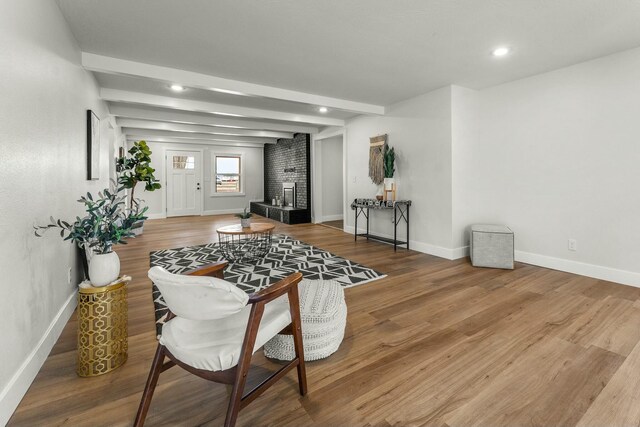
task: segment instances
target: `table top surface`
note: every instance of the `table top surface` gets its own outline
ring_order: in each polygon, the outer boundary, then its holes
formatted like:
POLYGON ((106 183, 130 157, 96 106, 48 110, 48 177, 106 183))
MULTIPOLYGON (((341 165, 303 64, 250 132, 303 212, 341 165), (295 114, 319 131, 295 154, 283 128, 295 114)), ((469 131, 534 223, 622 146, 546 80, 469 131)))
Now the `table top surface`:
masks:
POLYGON ((268 223, 253 223, 253 221, 249 227, 244 228, 239 224, 229 225, 216 229, 217 233, 224 234, 244 234, 261 233, 270 231, 274 229, 275 225, 268 223))

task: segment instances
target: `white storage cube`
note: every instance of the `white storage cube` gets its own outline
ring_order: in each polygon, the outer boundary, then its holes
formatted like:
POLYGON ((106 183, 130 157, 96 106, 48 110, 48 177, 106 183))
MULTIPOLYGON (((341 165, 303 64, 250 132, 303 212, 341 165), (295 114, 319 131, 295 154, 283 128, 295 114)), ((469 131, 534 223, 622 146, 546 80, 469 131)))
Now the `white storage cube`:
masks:
POLYGON ((471 226, 470 253, 472 265, 476 267, 486 267, 508 269, 514 269, 514 236, 513 232, 509 227, 501 225, 491 225, 480 224, 471 226))

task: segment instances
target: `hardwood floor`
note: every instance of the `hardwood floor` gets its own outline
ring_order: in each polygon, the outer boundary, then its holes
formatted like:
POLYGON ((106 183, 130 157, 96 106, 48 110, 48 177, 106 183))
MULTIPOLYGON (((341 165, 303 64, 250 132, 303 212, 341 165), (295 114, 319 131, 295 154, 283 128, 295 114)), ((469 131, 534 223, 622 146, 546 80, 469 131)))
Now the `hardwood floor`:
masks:
POLYGON ((320 224, 324 226, 331 227, 339 230, 343 230, 344 226, 343 220, 337 220, 333 221, 328 221, 321 223, 320 224))
MULTIPOLYGON (((345 339, 338 352, 327 359, 307 364, 309 395, 299 398, 294 372, 287 376, 240 413, 238 426, 433 426, 504 425, 621 426, 640 425, 640 289, 518 263, 513 271, 472 268, 467 260, 448 261, 416 252, 392 249, 387 245, 359 240, 337 230, 315 225, 289 226, 277 223, 276 230, 388 274, 385 279, 345 290, 349 312, 345 339)), ((147 270, 149 266, 149 251, 212 242, 216 227, 238 221, 230 216, 209 216, 147 221, 144 235, 117 249, 122 261, 122 272, 135 277, 129 288, 129 360, 118 370, 97 378, 80 378, 75 375, 76 320, 72 318, 10 422, 10 426, 131 426, 155 349, 154 316, 147 270)), ((228 402, 228 388, 198 378, 176 367, 162 374, 147 419, 147 425, 221 426, 228 402)), ((259 352, 254 355, 256 366, 249 383, 257 383, 266 370, 276 367, 259 352)))

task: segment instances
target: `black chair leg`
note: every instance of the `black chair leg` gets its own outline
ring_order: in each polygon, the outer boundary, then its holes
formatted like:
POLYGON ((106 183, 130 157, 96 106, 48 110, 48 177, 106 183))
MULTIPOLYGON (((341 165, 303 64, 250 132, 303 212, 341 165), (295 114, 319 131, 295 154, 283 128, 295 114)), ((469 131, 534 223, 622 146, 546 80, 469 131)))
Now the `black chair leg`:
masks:
POLYGON ((290 309, 292 321, 292 334, 294 342, 295 355, 299 362, 297 368, 300 395, 304 396, 307 392, 306 370, 304 356, 304 350, 302 337, 300 311, 299 310, 299 300, 298 287, 294 286, 288 293, 290 305, 290 309))
POLYGON ((163 363, 165 355, 164 352, 164 347, 159 343, 156 351, 145 387, 138 411, 134 423, 134 427, 143 427, 146 417, 160 373, 162 372, 163 363))

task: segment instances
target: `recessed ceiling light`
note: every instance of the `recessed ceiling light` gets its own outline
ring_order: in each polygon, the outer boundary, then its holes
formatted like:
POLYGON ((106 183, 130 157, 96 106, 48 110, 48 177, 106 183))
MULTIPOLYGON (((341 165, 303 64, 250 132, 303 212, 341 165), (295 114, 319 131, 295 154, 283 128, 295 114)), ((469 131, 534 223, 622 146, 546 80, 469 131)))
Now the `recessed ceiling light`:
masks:
POLYGON ((178 84, 172 84, 170 87, 172 90, 177 92, 184 91, 185 89, 184 87, 178 84))
POLYGON ((510 53, 510 48, 506 47, 502 46, 504 47, 500 47, 496 48, 492 51, 492 55, 495 57, 501 57, 505 56, 510 53))
POLYGON ((318 111, 321 113, 326 113, 328 112, 328 108, 326 107, 319 107, 318 111))

